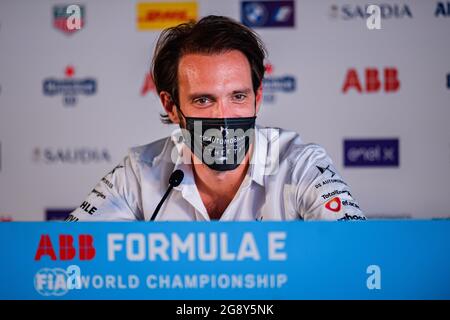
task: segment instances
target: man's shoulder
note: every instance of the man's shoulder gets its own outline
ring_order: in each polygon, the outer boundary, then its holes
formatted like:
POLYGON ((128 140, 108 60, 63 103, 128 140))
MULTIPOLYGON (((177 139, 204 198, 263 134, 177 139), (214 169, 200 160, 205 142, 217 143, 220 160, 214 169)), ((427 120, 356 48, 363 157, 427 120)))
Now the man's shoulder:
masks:
POLYGON ((154 166, 157 162, 164 159, 168 156, 170 157, 171 150, 174 145, 170 137, 165 137, 144 145, 136 146, 129 149, 129 157, 136 161, 141 163, 145 163, 150 166, 154 166))

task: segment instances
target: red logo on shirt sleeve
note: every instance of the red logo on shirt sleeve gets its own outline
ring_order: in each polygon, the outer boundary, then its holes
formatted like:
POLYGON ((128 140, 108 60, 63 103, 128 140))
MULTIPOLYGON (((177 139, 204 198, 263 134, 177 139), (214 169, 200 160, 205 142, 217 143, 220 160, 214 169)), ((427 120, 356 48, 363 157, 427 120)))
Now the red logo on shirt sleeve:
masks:
POLYGON ((332 199, 325 204, 325 208, 326 208, 331 211, 335 212, 339 212, 340 211, 342 206, 341 201, 339 197, 336 197, 332 199))

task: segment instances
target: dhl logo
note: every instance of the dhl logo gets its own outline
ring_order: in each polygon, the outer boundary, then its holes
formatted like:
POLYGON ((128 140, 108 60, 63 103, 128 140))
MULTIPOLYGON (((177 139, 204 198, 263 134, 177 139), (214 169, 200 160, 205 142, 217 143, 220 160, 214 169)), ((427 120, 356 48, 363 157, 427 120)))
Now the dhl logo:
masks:
POLYGON ((137 29, 142 31, 149 30, 157 30, 175 26, 179 24, 191 21, 196 21, 198 16, 198 7, 196 2, 169 2, 167 3, 138 3, 136 8, 137 12, 137 29))

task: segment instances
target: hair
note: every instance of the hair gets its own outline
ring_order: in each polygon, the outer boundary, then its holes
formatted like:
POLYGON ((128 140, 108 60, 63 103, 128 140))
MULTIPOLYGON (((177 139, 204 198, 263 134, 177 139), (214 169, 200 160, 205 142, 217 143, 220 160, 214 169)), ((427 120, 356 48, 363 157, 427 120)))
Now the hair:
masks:
MULTIPOLYGON (((264 44, 258 35, 249 28, 227 17, 221 16, 209 15, 196 22, 191 22, 185 23, 163 30, 157 41, 152 62, 151 70, 156 89, 158 93, 165 91, 170 94, 176 106, 179 107, 178 77, 178 67, 181 57, 187 54, 219 54, 233 50, 237 50, 243 53, 246 57, 250 65, 253 89, 255 93, 261 85, 264 75, 264 60, 267 54, 264 44)), ((161 121, 164 123, 172 123, 167 114, 161 114, 161 121)))

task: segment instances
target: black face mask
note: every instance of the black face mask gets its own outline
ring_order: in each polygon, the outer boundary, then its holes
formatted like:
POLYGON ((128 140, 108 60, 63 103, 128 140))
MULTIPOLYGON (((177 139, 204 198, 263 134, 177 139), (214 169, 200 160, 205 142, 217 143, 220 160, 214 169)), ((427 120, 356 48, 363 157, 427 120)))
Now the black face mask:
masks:
POLYGON ((234 170, 241 164, 248 152, 251 144, 254 140, 254 132, 256 116, 252 117, 236 118, 207 118, 185 117, 180 108, 178 108, 186 123, 186 128, 182 128, 184 140, 185 143, 198 158, 211 169, 218 171, 223 171, 234 170))

